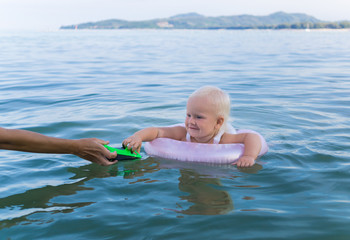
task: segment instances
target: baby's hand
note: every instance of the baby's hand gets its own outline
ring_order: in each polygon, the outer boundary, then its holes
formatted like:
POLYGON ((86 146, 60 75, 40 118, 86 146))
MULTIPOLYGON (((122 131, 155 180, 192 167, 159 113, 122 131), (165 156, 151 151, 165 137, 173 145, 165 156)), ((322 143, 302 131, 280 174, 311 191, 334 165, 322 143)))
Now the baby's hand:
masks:
POLYGON ((233 163, 233 165, 237 165, 237 167, 250 167, 254 165, 255 161, 255 159, 253 157, 249 156, 243 156, 239 158, 237 162, 233 163))
POLYGON ((138 136, 137 135, 133 135, 125 139, 122 143, 123 147, 127 148, 133 152, 138 151, 136 152, 140 152, 141 147, 142 143, 142 139, 138 136))

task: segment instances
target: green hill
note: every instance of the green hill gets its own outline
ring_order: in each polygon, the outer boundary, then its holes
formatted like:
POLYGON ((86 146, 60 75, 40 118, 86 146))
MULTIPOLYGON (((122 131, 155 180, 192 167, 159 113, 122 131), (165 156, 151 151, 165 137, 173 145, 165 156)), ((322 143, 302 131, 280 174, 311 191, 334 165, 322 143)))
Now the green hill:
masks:
POLYGON ((166 18, 156 19, 141 21, 128 21, 116 19, 105 20, 103 21, 83 23, 74 25, 63 26, 59 29, 277 29, 290 28, 294 29, 310 27, 311 28, 350 28, 350 22, 333 23, 329 23, 317 19, 309 15, 298 13, 289 14, 284 12, 277 12, 266 16, 241 15, 213 17, 208 17, 195 13, 182 14, 166 18))

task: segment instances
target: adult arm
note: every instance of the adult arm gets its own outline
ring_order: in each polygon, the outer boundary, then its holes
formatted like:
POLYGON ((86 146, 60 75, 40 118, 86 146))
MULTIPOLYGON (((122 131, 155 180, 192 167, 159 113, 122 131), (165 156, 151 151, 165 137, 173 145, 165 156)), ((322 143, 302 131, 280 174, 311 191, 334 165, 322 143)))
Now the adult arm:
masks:
POLYGON ((89 161, 102 165, 111 165, 117 161, 111 162, 107 159, 112 159, 116 158, 116 153, 109 152, 103 145, 108 143, 108 141, 104 141, 96 138, 89 138, 74 140, 51 137, 41 134, 25 130, 9 129, 0 128, 0 149, 40 153, 70 154, 73 154, 89 161))

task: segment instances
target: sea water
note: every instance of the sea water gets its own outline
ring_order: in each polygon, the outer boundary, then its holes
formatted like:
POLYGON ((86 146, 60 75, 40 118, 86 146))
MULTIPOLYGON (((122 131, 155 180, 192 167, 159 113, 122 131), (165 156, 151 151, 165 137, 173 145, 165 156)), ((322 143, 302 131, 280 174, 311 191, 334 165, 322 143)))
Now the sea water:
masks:
POLYGON ((333 239, 350 239, 350 31, 254 31, 124 30, 102 31, 10 32, 0 32, 0 127, 29 130, 51 136, 73 139, 94 137, 111 141, 110 145, 118 147, 122 141, 136 131, 149 126, 165 126, 184 122, 186 101, 189 94, 203 85, 214 85, 223 89, 230 95, 232 104, 231 120, 234 128, 258 130, 266 139, 271 150, 251 168, 241 169, 231 166, 196 164, 149 157, 142 148, 142 160, 121 162, 109 167, 96 165, 72 155, 39 154, 0 150, 0 239, 333 239))

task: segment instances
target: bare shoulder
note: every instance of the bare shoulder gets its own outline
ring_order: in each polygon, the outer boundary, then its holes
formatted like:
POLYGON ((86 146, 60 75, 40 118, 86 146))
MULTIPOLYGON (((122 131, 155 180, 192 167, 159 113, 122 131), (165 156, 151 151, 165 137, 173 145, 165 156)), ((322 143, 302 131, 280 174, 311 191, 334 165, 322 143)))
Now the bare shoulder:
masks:
POLYGON ((163 127, 159 128, 160 132, 160 133, 159 137, 175 139, 175 140, 179 140, 181 141, 186 135, 186 129, 182 126, 172 126, 170 127, 163 127))
POLYGON ((224 133, 220 141, 220 144, 224 144, 237 143, 243 143, 245 137, 245 133, 240 134, 236 134, 224 133))

